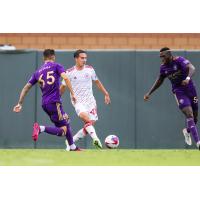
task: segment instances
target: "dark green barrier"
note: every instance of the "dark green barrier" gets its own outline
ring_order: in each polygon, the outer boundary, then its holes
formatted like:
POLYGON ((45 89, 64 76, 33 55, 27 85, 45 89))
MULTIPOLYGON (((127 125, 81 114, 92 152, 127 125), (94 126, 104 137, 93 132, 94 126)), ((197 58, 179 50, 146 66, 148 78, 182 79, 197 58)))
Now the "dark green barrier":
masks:
MULTIPOLYGON (((160 60, 158 51, 140 51, 88 51, 88 64, 93 66, 98 76, 106 88, 110 93, 112 104, 107 107, 104 103, 104 95, 94 86, 94 95, 97 101, 99 120, 95 126, 97 133, 102 141, 108 134, 115 134, 120 137, 120 148, 184 148, 185 146, 182 134, 182 129, 185 125, 184 121, 184 117, 177 107, 173 94, 171 92, 171 85, 167 79, 158 91, 153 94, 149 102, 143 102, 143 96, 152 85, 159 73, 160 60)), ((16 114, 11 111, 18 99, 20 91, 36 68, 42 64, 42 52, 26 52, 18 51, 14 53, 0 53, 1 79, 1 98, 0 103, 1 107, 0 118, 1 116, 0 127, 0 148, 14 148, 18 147, 27 148, 33 148, 33 143, 31 139, 32 125, 35 120, 44 125, 53 125, 41 108, 41 93, 38 86, 32 89, 25 101, 22 113, 16 114)), ((63 138, 42 134, 37 143, 37 148, 59 148, 63 149, 65 146, 63 138)), ((74 134, 84 125, 77 116, 71 104, 68 91, 67 91, 63 98, 63 103, 64 109, 70 116, 74 134)), ((200 52, 196 51, 189 52, 180 51, 173 54, 185 56, 195 65, 197 70, 194 79, 196 83, 199 94, 199 88, 200 72, 199 68, 200 64, 200 52)), ((74 66, 73 51, 57 51, 57 62, 61 63, 67 68, 74 66)), ((92 145, 91 137, 87 136, 86 140, 81 141, 79 145, 84 148, 90 148, 92 145)))
POLYGON ((13 106, 17 103, 21 89, 26 83, 36 68, 36 52, 22 52, 21 51, 14 53, 8 53, 4 52, 0 53, 0 66, 1 70, 0 77, 1 92, 0 105, 0 148, 11 148, 20 147, 33 148, 32 138, 31 140, 32 125, 35 118, 35 89, 33 89, 27 97, 23 107, 23 112, 18 114, 12 112, 13 106))

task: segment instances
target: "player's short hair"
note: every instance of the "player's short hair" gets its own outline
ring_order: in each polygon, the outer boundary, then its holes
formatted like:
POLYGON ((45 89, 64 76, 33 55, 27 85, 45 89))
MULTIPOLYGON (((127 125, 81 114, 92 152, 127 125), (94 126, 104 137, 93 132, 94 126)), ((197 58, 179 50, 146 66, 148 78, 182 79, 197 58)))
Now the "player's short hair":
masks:
POLYGON ((52 49, 45 49, 43 53, 43 56, 46 58, 50 58, 51 56, 55 56, 55 51, 52 49))
POLYGON ((160 52, 169 51, 171 51, 170 48, 166 47, 164 47, 160 49, 160 52))
POLYGON ((86 51, 79 49, 80 50, 76 50, 74 53, 74 58, 78 58, 79 56, 79 54, 84 53, 86 53, 86 51))

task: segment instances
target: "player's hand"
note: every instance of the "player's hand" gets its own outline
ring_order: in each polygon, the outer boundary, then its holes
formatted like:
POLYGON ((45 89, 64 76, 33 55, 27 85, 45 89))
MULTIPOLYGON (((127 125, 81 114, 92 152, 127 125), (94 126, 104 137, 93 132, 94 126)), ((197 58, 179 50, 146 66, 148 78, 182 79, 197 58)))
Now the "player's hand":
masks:
POLYGON ((107 104, 107 105, 111 103, 110 97, 109 94, 106 94, 105 97, 105 104, 107 104))
POLYGON ((186 79, 182 81, 181 85, 188 85, 190 80, 186 79))
POLYGON ((13 113, 14 112, 18 113, 21 112, 22 108, 22 105, 21 104, 17 104, 13 109, 13 113))
POLYGON ((71 97, 73 102, 76 103, 77 100, 74 94, 72 94, 71 97))
POLYGON ((144 100, 147 101, 149 100, 150 96, 149 94, 145 94, 144 96, 144 100))

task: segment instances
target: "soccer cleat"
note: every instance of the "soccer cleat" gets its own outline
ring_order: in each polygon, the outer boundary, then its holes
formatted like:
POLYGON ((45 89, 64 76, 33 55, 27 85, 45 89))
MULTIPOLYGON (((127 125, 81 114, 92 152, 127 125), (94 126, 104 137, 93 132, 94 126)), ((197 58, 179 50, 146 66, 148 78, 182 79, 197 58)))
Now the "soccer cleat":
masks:
POLYGON ((37 141, 40 130, 39 124, 36 122, 35 124, 34 122, 33 128, 32 139, 35 141, 37 141))
POLYGON ((102 149, 102 145, 99 139, 94 139, 93 141, 93 145, 98 149, 102 149))
POLYGON ((200 150, 200 142, 199 140, 196 144, 198 149, 200 150))
POLYGON ((70 149, 70 151, 81 151, 83 150, 78 147, 74 148, 76 149, 70 149))
POLYGON ((185 138, 185 143, 190 146, 192 145, 192 141, 191 138, 190 133, 188 133, 186 128, 185 127, 182 131, 185 138))

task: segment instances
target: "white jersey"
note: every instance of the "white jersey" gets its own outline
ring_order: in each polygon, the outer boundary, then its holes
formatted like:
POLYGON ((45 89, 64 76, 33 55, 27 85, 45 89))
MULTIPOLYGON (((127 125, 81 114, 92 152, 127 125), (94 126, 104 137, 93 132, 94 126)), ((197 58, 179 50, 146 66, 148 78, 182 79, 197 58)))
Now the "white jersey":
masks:
MULTIPOLYGON (((83 69, 81 70, 77 70, 76 66, 74 66, 71 68, 66 70, 66 74, 70 81, 72 86, 72 88, 77 99, 77 104, 90 105, 96 105, 96 101, 93 95, 92 82, 93 81, 98 80, 95 71, 92 66, 85 65, 83 69)), ((65 81, 63 80, 62 84, 66 85, 65 84, 65 81)), ((73 102, 72 103, 74 106, 73 102)))

